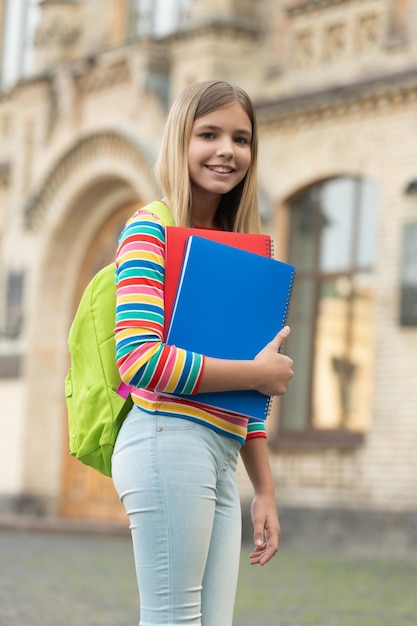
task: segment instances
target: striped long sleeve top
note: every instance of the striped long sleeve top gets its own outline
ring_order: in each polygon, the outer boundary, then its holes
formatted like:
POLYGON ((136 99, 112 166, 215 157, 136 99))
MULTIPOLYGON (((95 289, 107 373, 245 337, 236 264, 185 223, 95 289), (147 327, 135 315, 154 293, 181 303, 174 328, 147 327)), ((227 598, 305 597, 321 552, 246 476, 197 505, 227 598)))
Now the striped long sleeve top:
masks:
POLYGON ((240 415, 205 407, 198 403, 198 389, 204 367, 204 356, 169 345, 163 342, 164 310, 165 229, 159 217, 148 212, 145 207, 136 213, 127 223, 121 235, 116 256, 116 282, 117 292, 115 336, 116 340, 116 356, 121 378, 125 383, 133 387, 132 394, 133 401, 144 411, 161 413, 198 422, 220 433, 238 440, 243 444, 247 438, 266 437, 264 422, 240 415), (195 396, 195 400, 181 398, 181 394, 195 396), (164 394, 175 394, 177 397, 169 397, 164 394))

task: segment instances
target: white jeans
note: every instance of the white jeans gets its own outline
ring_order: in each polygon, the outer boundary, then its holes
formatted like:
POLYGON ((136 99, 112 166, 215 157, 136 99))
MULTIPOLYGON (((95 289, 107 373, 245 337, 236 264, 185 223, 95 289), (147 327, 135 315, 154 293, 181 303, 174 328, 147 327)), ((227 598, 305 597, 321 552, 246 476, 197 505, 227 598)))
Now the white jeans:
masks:
POLYGON ((140 626, 231 626, 238 575, 241 540, 241 511, 235 471, 240 447, 239 443, 206 427, 185 419, 147 414, 134 406, 123 424, 116 443, 112 464, 113 481, 130 519, 136 570, 140 596, 140 626))

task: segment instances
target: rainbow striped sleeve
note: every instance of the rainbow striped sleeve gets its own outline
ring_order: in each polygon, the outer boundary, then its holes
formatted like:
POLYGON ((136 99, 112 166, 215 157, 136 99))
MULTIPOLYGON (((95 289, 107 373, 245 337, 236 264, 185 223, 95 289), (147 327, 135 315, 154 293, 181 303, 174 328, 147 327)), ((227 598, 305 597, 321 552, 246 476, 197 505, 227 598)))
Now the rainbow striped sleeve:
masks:
POLYGON ((246 440, 251 439, 259 437, 263 437, 266 438, 266 432, 265 421, 257 419, 250 417, 248 421, 247 432, 246 440))
POLYGON ((163 343, 164 308, 163 302, 165 231, 160 218, 144 211, 139 211, 126 225, 121 235, 116 258, 116 280, 117 292, 115 337, 116 335, 116 358, 122 380, 129 385, 162 393, 191 394, 196 393, 204 365, 204 359, 202 355, 183 350, 163 343))

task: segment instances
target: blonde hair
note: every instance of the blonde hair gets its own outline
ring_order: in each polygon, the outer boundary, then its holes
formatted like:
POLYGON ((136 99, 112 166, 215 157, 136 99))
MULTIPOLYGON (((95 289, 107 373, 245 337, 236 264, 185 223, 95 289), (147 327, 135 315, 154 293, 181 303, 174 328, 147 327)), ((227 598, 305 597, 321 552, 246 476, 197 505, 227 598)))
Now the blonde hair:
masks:
POLYGON ((260 222, 257 198, 257 151, 258 137, 256 119, 252 102, 244 90, 225 81, 214 80, 193 83, 182 91, 172 105, 166 124, 159 155, 155 168, 155 174, 165 199, 173 214, 175 222, 178 226, 190 226, 190 217, 192 197, 188 168, 188 149, 194 121, 228 104, 236 102, 242 106, 248 116, 252 126, 251 159, 247 173, 241 183, 222 197, 215 215, 215 223, 226 230, 242 232, 260 232, 260 222))

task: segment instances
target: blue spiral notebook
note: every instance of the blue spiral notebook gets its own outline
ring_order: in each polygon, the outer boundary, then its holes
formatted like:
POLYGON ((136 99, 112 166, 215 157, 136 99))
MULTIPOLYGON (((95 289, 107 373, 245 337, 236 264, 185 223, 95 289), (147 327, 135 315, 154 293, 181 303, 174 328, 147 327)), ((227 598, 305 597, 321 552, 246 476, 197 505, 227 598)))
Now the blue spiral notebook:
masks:
MULTIPOLYGON (((167 335, 167 343, 211 357, 242 360, 251 359, 274 337, 285 324, 292 291, 295 269, 292 265, 197 236, 190 236, 187 242, 182 269, 167 335)), ((186 397, 204 405, 264 420, 269 412, 271 398, 256 391, 238 391, 204 393, 186 397)))

